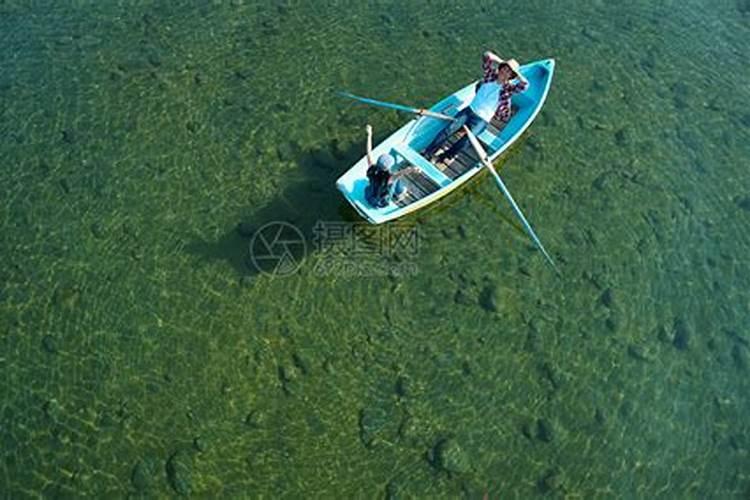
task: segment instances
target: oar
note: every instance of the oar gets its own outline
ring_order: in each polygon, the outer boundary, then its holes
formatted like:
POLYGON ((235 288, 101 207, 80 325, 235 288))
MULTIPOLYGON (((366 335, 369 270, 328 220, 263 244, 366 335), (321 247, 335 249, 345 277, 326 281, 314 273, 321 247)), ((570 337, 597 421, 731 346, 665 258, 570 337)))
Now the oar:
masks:
POLYGON ((358 96, 347 92, 340 91, 336 93, 341 96, 353 99, 368 104, 383 107, 430 117, 448 121, 454 121, 455 119, 448 115, 427 110, 427 109, 411 107, 399 104, 391 103, 358 96))
POLYGON ((472 133, 468 127, 464 126, 463 127, 472 145, 483 164, 492 174, 498 186, 506 198, 521 221, 525 229, 531 238, 557 273, 559 275, 559 270, 549 255, 536 235, 528 221, 526 219, 507 188, 494 168, 486 152, 479 142, 475 135, 472 133))

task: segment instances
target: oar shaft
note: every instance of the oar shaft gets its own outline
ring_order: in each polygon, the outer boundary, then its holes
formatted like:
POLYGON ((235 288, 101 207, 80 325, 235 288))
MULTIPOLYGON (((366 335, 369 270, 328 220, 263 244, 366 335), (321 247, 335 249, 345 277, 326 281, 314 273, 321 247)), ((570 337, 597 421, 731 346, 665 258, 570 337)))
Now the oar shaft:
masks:
POLYGON ((394 103, 387 102, 359 96, 347 92, 339 91, 338 95, 359 101, 368 104, 397 110, 448 121, 453 121, 456 119, 451 116, 425 109, 416 108, 394 103))
POLYGON ((533 230, 530 224, 525 217, 492 164, 486 152, 477 139, 467 126, 463 126, 464 129, 472 145, 483 164, 491 173, 496 183, 510 204, 516 214, 521 221, 525 230, 543 254, 546 259, 559 275, 559 270, 550 256, 533 230))
POLYGON ((508 190, 495 170, 491 165, 486 165, 492 174, 497 184, 506 196, 509 202, 521 221, 527 233, 532 239, 544 255, 546 259, 552 266, 556 268, 556 266, 532 228, 530 224, 522 213, 520 209, 508 190))
POLYGON ((418 113, 423 115, 439 119, 446 121, 455 121, 455 118, 441 113, 435 112, 425 109, 419 109, 418 113))

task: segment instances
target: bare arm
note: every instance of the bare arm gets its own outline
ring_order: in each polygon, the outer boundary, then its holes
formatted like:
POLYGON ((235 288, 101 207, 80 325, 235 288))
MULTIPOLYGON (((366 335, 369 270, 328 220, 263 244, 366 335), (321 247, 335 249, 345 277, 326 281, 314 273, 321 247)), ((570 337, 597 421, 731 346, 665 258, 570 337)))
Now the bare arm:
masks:
POLYGON ((483 59, 486 61, 490 61, 496 63, 496 64, 501 62, 503 60, 498 56, 490 51, 486 51, 483 55, 483 59))
POLYGON ((514 86, 513 92, 516 93, 522 92, 526 90, 528 88, 529 84, 528 80, 525 77, 519 73, 517 78, 518 82, 514 86))
POLYGON ((372 156, 372 126, 368 124, 366 125, 367 137, 366 154, 368 163, 368 167, 371 167, 374 163, 372 156))
POLYGON ((497 55, 489 51, 485 51, 482 56, 482 69, 483 75, 481 80, 477 84, 475 88, 475 92, 478 91, 482 83, 486 82, 495 81, 497 77, 498 64, 502 61, 497 55))

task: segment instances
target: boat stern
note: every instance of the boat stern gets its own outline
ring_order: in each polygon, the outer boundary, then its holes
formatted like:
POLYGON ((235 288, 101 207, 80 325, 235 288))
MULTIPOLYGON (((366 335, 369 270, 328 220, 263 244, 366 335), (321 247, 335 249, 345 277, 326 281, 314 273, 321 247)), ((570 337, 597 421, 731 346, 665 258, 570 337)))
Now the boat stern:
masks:
POLYGON ((352 173, 353 169, 340 177, 336 182, 336 187, 348 202, 364 220, 372 224, 380 224, 390 219, 385 216, 383 209, 372 207, 367 203, 364 192, 366 182, 356 178, 352 173))

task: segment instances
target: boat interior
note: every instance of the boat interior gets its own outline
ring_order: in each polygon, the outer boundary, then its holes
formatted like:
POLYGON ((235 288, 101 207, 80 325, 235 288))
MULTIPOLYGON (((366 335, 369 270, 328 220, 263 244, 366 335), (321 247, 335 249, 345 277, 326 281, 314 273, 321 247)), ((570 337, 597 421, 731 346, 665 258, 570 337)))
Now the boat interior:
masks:
MULTIPOLYGON (((463 129, 456 130, 436 152, 441 158, 434 155, 428 158, 423 155, 426 147, 447 124, 443 120, 426 117, 417 117, 405 125, 375 149, 375 155, 390 153, 396 160, 394 171, 407 189, 405 195, 383 207, 372 207, 366 200, 365 190, 369 182, 365 177, 366 165, 363 159, 337 181, 337 186, 364 217, 374 223, 384 222, 409 212, 412 205, 426 198, 438 199, 437 193, 450 190, 475 173, 480 161, 468 140, 462 148, 450 157, 442 158, 441 153, 463 137, 463 129), (398 171, 415 166, 399 175, 398 171)), ((532 85, 525 92, 513 95, 511 103, 512 117, 507 123, 494 119, 477 137, 488 154, 493 158, 505 151, 528 126, 544 101, 554 67, 554 61, 550 59, 531 64, 521 69, 532 85)), ((459 109, 470 102, 475 90, 474 84, 469 84, 436 104, 429 110, 455 117, 459 109)))
MULTIPOLYGON (((396 204, 401 207, 406 206, 430 194, 456 179, 479 163, 479 158, 470 143, 466 143, 456 154, 437 161, 437 157, 465 135, 464 130, 460 128, 449 136, 433 156, 426 158, 410 147, 393 147, 398 163, 396 171, 413 166, 418 167, 400 176, 401 181, 407 189, 406 195, 398 200, 396 204)), ((507 123, 494 118, 487 128, 479 137, 490 156, 496 149, 491 146, 499 136, 507 123)), ((514 108, 513 115, 518 112, 514 108)), ((455 111, 450 109, 442 111, 455 111)))

